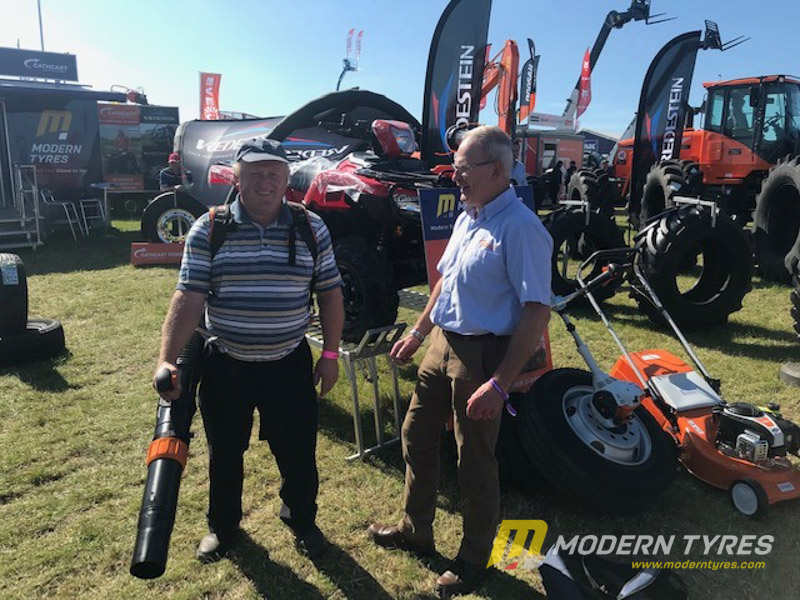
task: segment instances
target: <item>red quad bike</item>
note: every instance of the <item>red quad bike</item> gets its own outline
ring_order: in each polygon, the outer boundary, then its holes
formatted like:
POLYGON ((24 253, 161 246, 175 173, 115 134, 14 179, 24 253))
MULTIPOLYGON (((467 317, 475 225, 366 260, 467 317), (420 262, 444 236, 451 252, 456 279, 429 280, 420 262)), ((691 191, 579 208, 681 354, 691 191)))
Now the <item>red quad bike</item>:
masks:
MULTIPOLYGON (((366 140, 367 149, 355 151, 336 161, 320 157, 292 163, 287 199, 304 205, 322 217, 331 233, 338 267, 344 281, 345 323, 343 339, 358 342, 368 329, 394 323, 397 315, 399 289, 427 282, 418 191, 436 186, 453 186, 447 172, 433 174, 421 160, 410 157, 417 150, 414 131, 408 123, 385 119, 351 121, 344 112, 338 122, 318 122, 317 127, 342 137, 366 140)), ((233 184, 232 169, 226 165, 213 165, 208 172, 209 184, 233 184)), ((233 189, 228 198, 229 202, 234 194, 233 189)))
MULTIPOLYGON (((680 461, 691 474, 712 486, 729 491, 734 508, 745 515, 755 517, 763 513, 771 504, 800 497, 800 470, 787 459, 789 453, 797 456, 800 449, 800 427, 780 415, 778 406, 772 403, 760 406, 742 402, 727 403, 720 395, 720 381, 712 377, 696 355, 644 276, 635 255, 635 249, 599 250, 582 263, 577 279, 580 289, 566 297, 555 297, 553 308, 563 319, 592 375, 592 395, 583 412, 566 413, 572 427, 586 437, 589 431, 624 426, 640 405, 675 442, 680 450, 680 461), (696 368, 665 350, 653 349, 632 353, 627 350, 594 297, 592 289, 622 275, 635 278, 668 323, 696 368), (566 305, 578 296, 586 296, 622 352, 608 376, 602 372, 566 314, 566 305), (589 266, 601 261, 612 261, 606 272, 587 283, 579 276, 589 266)), ((606 449, 594 442, 593 447, 599 453, 616 448, 613 443, 606 449)))

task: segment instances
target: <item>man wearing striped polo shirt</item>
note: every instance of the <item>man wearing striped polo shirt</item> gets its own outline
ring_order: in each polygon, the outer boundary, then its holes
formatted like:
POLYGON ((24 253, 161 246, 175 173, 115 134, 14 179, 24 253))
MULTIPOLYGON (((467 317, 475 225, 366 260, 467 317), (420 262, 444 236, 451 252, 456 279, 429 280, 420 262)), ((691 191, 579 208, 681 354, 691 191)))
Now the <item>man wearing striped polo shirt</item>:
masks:
MULTIPOLYGON (((325 538, 315 524, 318 483, 315 455, 317 423, 317 398, 314 386, 321 380, 321 396, 331 389, 338 377, 338 349, 344 318, 340 276, 336 267, 330 235, 322 220, 314 213, 307 213, 317 246, 317 259, 300 235, 294 214, 284 199, 289 177, 288 159, 281 145, 273 140, 254 140, 246 143, 239 149, 234 167, 239 195, 230 208, 233 223, 219 249, 212 258, 209 214, 198 219, 187 236, 178 283, 164 324, 158 369, 165 366, 174 371, 176 358, 202 319, 199 331, 207 341, 198 396, 210 454, 210 497, 208 515, 210 533, 201 540, 196 556, 203 562, 219 561, 236 542, 242 516, 243 454, 249 444, 255 407, 260 415, 259 439, 268 440, 282 476, 280 517, 292 528, 299 551, 314 559, 325 549, 325 538), (312 356, 304 336, 309 320, 309 302, 312 286, 317 295, 324 340, 323 355, 312 372, 312 356), (294 261, 289 259, 294 246, 294 261)), ((167 400, 177 399, 180 389, 161 394, 167 400)))

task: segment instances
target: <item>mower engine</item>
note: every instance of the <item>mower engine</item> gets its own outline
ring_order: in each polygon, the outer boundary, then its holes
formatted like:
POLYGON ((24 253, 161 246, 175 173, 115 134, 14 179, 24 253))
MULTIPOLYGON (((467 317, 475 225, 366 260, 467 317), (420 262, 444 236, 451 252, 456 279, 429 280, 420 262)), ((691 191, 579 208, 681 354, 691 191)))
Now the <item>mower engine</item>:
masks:
POLYGON ((763 407, 758 407, 748 403, 732 403, 716 407, 713 412, 718 428, 716 443, 719 450, 727 455, 755 463, 786 456, 788 454, 798 455, 800 448, 800 427, 791 421, 783 419, 778 406, 774 404, 763 407))

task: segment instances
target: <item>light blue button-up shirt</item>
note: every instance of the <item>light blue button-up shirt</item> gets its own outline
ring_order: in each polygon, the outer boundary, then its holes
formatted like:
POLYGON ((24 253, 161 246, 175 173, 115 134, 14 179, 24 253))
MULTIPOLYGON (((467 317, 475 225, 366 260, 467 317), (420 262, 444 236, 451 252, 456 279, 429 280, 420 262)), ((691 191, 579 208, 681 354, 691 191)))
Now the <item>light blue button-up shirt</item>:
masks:
POLYGON ((519 321, 524 303, 535 302, 549 306, 551 293, 551 271, 552 239, 537 216, 518 198, 510 187, 481 209, 474 217, 463 211, 457 219, 450 240, 436 268, 442 275, 441 291, 431 313, 431 322, 445 330, 465 335, 479 335, 489 333, 497 335, 511 335, 519 321))

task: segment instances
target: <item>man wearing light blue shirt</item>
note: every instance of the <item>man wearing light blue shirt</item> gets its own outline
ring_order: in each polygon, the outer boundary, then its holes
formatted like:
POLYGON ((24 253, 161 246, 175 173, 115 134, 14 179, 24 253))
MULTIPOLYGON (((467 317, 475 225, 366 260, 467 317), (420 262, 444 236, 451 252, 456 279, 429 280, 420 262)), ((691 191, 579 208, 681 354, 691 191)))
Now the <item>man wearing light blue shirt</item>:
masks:
POLYGON ((480 586, 489 572, 486 568, 499 517, 500 500, 497 465, 494 455, 502 411, 512 382, 530 358, 549 321, 552 240, 538 218, 516 196, 509 184, 513 160, 511 140, 497 127, 479 127, 468 134, 455 155, 455 180, 461 191, 462 210, 437 269, 442 275, 413 330, 393 347, 390 357, 398 363, 407 363, 429 333, 432 342, 418 370, 418 383, 402 428, 403 454, 406 462, 405 515, 397 526, 374 524, 368 530, 376 544, 424 553, 433 552, 433 524, 439 476, 439 442, 446 421, 453 413, 458 457, 458 478, 464 498, 464 535, 457 558, 437 580, 435 589, 442 598, 469 592, 480 586))

